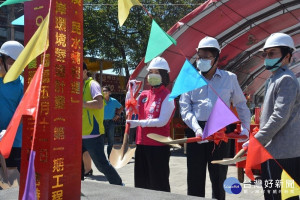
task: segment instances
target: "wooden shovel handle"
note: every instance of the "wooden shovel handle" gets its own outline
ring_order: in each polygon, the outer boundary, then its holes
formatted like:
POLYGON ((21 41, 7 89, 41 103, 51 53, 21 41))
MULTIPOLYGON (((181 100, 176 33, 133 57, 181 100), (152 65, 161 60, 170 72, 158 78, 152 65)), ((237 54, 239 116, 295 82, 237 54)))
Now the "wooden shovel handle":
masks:
POLYGON ((126 123, 125 127, 125 131, 124 135, 127 134, 128 135, 130 131, 130 123, 126 123))
POLYGON ((247 149, 245 148, 241 149, 234 157, 234 159, 239 158, 237 157, 241 157, 246 153, 247 149))

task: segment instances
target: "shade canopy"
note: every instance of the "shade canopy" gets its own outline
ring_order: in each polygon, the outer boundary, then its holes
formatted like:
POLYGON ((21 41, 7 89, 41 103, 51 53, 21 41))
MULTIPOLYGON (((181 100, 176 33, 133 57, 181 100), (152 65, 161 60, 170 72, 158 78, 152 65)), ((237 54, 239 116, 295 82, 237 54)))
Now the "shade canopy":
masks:
POLYGON ((96 72, 97 71, 105 70, 109 69, 113 69, 113 62, 109 61, 96 58, 86 57, 85 56, 84 61, 86 64, 88 68, 88 70, 96 72))

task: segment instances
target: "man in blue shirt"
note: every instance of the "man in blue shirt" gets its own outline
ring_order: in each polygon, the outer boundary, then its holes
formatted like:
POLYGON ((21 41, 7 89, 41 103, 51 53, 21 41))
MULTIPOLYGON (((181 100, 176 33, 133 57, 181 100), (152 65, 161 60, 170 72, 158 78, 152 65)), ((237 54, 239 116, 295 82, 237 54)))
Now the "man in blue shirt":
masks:
POLYGON ((109 86, 105 86, 103 87, 103 91, 104 99, 106 104, 104 108, 104 120, 105 134, 108 140, 107 155, 109 159, 109 157, 114 143, 114 139, 115 123, 120 117, 120 115, 123 110, 123 108, 121 104, 114 98, 110 97, 111 93, 111 90, 109 86))
MULTIPOLYGON (((6 74, 23 49, 24 49, 23 45, 16 41, 7 41, 1 46, 0 53, 1 57, 0 58, 0 132, 5 130, 9 124, 19 103, 23 97, 24 81, 22 76, 20 76, 14 81, 4 84, 3 80, 6 74)), ((13 145, 10 156, 6 161, 7 167, 17 167, 20 172, 21 147, 22 143, 22 123, 20 123, 13 145)))

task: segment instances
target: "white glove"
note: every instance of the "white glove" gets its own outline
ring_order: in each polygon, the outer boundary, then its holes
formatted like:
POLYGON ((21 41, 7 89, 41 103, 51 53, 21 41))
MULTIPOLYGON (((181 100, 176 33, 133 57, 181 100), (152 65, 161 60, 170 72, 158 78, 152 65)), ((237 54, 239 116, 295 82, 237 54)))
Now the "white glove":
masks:
POLYGON ((241 131, 240 135, 245 135, 248 137, 245 139, 238 139, 238 142, 242 143, 240 142, 246 142, 249 138, 249 131, 245 128, 241 127, 241 131))
MULTIPOLYGON (((203 133, 201 128, 200 128, 198 129, 197 129, 195 133, 196 137, 201 137, 202 138, 203 137, 203 133)), ((209 142, 206 140, 204 141, 200 141, 196 142, 199 144, 205 143, 209 142)))
POLYGON ((198 129, 197 129, 195 133, 196 137, 202 137, 203 136, 202 129, 200 128, 198 129))
POLYGON ((141 125, 141 124, 139 120, 125 120, 127 121, 125 122, 130 124, 130 128, 134 128, 141 125))
POLYGON ((242 147, 245 148, 243 147, 248 147, 249 143, 249 140, 243 144, 242 147))
POLYGON ((2 130, 0 133, 0 141, 1 141, 6 132, 6 130, 2 130))
MULTIPOLYGON (((131 86, 131 88, 133 92, 134 95, 135 91, 137 88, 136 80, 134 79, 135 80, 130 80, 129 83, 131 86)), ((127 90, 125 101, 127 101, 130 97, 130 91, 128 86, 128 92, 127 90)))

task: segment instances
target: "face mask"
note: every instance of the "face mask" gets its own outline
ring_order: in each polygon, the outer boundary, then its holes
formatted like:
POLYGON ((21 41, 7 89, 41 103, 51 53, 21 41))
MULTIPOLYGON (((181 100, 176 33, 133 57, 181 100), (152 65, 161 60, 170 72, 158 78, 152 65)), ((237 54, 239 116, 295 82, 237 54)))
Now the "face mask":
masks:
POLYGON ((162 79, 160 75, 158 74, 149 74, 147 78, 148 81, 151 86, 157 86, 161 84, 162 83, 162 79))
POLYGON ((197 68, 202 72, 207 72, 212 68, 211 64, 211 60, 205 59, 200 59, 198 60, 197 61, 197 68))
POLYGON ((270 59, 266 58, 264 62, 264 64, 266 67, 266 69, 272 71, 272 72, 277 70, 281 65, 281 61, 280 63, 276 63, 281 59, 279 58, 270 59), (271 67, 275 65, 273 64, 277 64, 274 66, 277 66, 273 68, 271 67))

